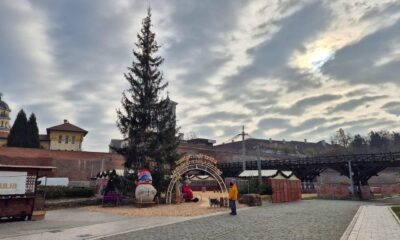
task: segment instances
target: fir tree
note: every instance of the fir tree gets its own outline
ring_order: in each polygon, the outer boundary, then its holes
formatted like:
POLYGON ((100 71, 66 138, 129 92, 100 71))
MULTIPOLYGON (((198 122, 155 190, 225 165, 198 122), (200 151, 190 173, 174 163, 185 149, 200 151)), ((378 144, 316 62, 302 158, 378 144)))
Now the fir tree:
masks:
POLYGON ((26 147, 33 148, 40 148, 39 132, 37 124, 36 117, 34 113, 32 113, 29 119, 27 126, 27 143, 28 143, 26 147))
MULTIPOLYGON (((129 67, 125 76, 131 87, 125 91, 121 101, 123 109, 117 110, 118 118, 117 124, 120 130, 128 142, 128 145, 117 151, 125 156, 125 167, 138 169, 143 167, 148 168, 153 164, 153 181, 157 182, 158 180, 163 179, 163 175, 166 171, 165 164, 171 166, 178 158, 176 151, 178 144, 176 121, 171 109, 171 102, 168 98, 162 98, 163 90, 167 87, 167 83, 163 81, 163 73, 157 68, 163 63, 164 59, 160 56, 156 56, 159 46, 155 39, 155 34, 151 30, 151 12, 149 8, 147 16, 142 20, 142 29, 137 35, 138 40, 136 44, 136 49, 133 50, 134 59, 131 67, 129 67)), ((156 188, 158 184, 155 183, 156 188)))
POLYGON ((22 110, 20 110, 14 123, 10 130, 7 141, 7 146, 12 147, 26 147, 28 142, 27 139, 27 130, 28 126, 27 119, 25 112, 22 110))

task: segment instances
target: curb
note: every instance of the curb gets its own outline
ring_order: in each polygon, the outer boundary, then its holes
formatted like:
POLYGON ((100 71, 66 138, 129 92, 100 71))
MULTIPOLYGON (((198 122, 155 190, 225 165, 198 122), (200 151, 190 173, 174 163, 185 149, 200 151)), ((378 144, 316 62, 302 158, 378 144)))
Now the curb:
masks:
POLYGON ((353 218, 349 225, 348 226, 340 239, 341 240, 348 240, 353 229, 355 224, 356 223, 359 216, 361 212, 362 212, 366 205, 362 205, 364 206, 360 206, 353 218))

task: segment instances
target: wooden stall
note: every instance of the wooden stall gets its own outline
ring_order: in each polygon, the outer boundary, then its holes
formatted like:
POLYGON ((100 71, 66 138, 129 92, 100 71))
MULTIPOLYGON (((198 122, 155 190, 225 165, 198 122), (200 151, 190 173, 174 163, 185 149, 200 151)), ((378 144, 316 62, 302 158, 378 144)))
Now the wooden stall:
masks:
MULTIPOLYGON (((290 171, 268 170, 261 170, 262 182, 272 188, 273 193, 271 197, 272 202, 275 203, 288 202, 301 200, 301 181, 290 171)), ((245 170, 239 175, 239 179, 243 181, 244 180, 250 180, 257 181, 258 175, 258 170, 245 170)))
POLYGON ((44 217, 44 199, 40 196, 36 195, 37 180, 39 177, 51 175, 55 167, 49 166, 39 166, 17 165, 8 165, 0 164, 0 220, 31 220, 34 216, 34 210, 40 212, 39 216, 44 217))

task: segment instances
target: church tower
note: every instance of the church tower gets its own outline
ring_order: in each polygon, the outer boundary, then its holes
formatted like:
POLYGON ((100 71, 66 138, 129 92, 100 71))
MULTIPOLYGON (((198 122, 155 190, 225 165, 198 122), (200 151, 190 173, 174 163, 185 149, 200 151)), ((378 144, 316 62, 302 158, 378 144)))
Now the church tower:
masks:
POLYGON ((7 103, 2 100, 2 93, 0 93, 0 133, 3 132, 9 133, 11 127, 10 124, 10 114, 11 110, 9 107, 7 103))

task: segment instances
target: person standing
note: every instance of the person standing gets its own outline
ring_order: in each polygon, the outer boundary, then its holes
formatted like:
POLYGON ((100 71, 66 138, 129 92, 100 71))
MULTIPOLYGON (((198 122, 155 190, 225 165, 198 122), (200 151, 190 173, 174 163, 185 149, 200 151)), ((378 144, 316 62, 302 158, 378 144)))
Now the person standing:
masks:
POLYGON ((232 181, 230 183, 230 187, 231 187, 229 191, 229 199, 231 211, 230 215, 237 215, 236 208, 236 202, 238 198, 238 191, 235 178, 234 180, 233 178, 232 181))

